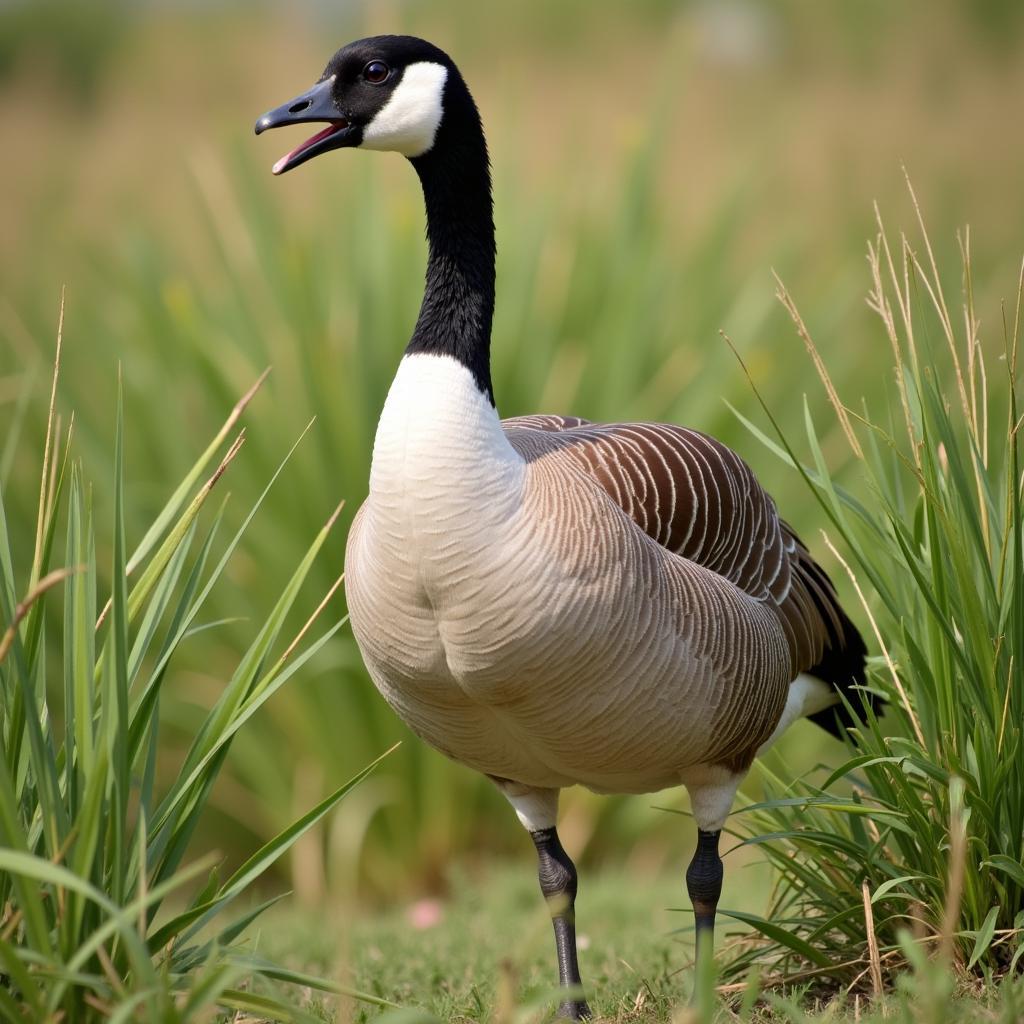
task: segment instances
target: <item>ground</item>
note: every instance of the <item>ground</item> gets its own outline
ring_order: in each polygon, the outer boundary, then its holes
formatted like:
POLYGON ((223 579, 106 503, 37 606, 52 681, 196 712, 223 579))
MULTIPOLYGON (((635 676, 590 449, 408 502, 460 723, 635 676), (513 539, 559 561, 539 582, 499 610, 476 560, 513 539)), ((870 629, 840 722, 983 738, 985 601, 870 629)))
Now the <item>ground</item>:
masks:
MULTIPOLYGON (((451 878, 451 891, 444 900, 426 899, 392 909, 335 917, 323 913, 282 912, 262 929, 260 944, 267 954, 284 959, 292 966, 326 973, 356 988, 401 1004, 425 1007, 446 1021, 490 1021, 499 989, 514 984, 516 1004, 522 1006, 548 994, 558 979, 550 921, 539 893, 532 856, 488 872, 481 880, 459 871, 451 878)), ((685 906, 683 872, 677 877, 638 877, 622 871, 598 873, 581 879, 578 912, 581 968, 593 1010, 610 1019, 632 1019, 636 1008, 661 1008, 635 1019, 664 1020, 670 1005, 689 990, 692 941, 688 933, 672 934, 689 926, 689 915, 671 910, 685 906)), ((379 1010, 353 1006, 353 1020, 372 1019, 379 1010)))
MULTIPOLYGON (((428 898, 388 909, 326 912, 289 907, 266 919, 258 937, 261 950, 294 968, 323 974, 351 987, 458 1024, 545 1020, 544 1006, 557 975, 550 924, 534 879, 531 857, 472 874, 459 870, 451 876, 449 893, 442 899, 428 898)), ((735 1001, 723 1000, 712 1016, 703 1017, 689 1007, 693 984, 692 935, 681 867, 678 877, 618 867, 583 873, 577 905, 581 968, 590 1004, 599 1021, 622 1024, 698 1024, 703 1020, 821 1020, 866 1022, 884 1017, 872 1015, 865 997, 842 999, 829 1005, 816 1004, 798 992, 768 994, 748 1013, 735 1001)), ((1013 1021, 1021 1019, 993 986, 980 986, 946 1005, 947 1021, 1013 1021)), ((884 1020, 939 1022, 914 989, 904 997, 890 997, 884 1020)), ((741 868, 728 896, 764 902, 764 873, 756 868, 741 868)), ((386 1010, 354 1001, 342 1006, 336 1019, 357 1022, 377 1019, 386 1010)), ((324 1020, 334 1020, 332 1008, 314 998, 311 1005, 324 1020)), ((719 920, 720 941, 736 928, 727 920, 719 920)))

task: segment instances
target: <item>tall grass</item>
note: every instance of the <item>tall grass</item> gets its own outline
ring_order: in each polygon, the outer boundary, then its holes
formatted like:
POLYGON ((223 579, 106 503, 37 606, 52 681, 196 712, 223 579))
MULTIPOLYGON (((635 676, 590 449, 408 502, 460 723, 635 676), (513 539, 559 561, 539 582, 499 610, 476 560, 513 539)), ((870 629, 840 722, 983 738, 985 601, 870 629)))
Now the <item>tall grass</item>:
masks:
POLYGON ((961 280, 956 301, 943 281, 915 199, 917 238, 891 238, 881 223, 867 254, 872 283, 868 301, 880 321, 879 348, 890 351, 885 393, 856 408, 839 397, 786 290, 779 292, 816 360, 863 480, 856 493, 837 485, 821 452, 814 419, 806 418, 811 465, 800 466, 791 440, 762 440, 799 469, 830 524, 828 538, 863 603, 862 618, 877 655, 871 663, 870 687, 887 699, 885 714, 850 733, 851 756, 818 784, 774 785, 777 798, 747 807, 735 824, 743 844, 760 844, 780 870, 766 917, 732 915, 753 924, 767 942, 744 951, 735 965, 766 959, 776 972, 828 977, 829 983, 882 989, 905 962, 935 956, 944 966, 930 988, 937 1015, 956 977, 1012 974, 1024 956, 1024 532, 1019 355, 1022 271, 1015 302, 981 319, 974 303, 969 231, 960 238, 961 280))
POLYGON ((220 539, 224 508, 206 517, 203 508, 242 448, 245 433, 230 436, 259 383, 242 399, 133 549, 128 546, 123 416, 119 391, 113 471, 114 504, 109 597, 100 586, 97 562, 98 519, 83 466, 71 456, 72 435, 53 414, 58 386, 55 368, 42 466, 38 520, 31 562, 10 545, 3 496, 0 492, 0 917, 0 1020, 39 1022, 113 1020, 183 1021, 207 1018, 215 1005, 291 1021, 306 1016, 258 983, 268 977, 339 992, 338 985, 293 974, 261 958, 242 939, 246 928, 274 899, 253 905, 254 883, 293 845, 327 816, 370 769, 366 768, 249 855, 238 868, 222 878, 217 855, 195 857, 193 840, 232 743, 273 694, 303 671, 344 624, 343 617, 325 630, 316 625, 335 587, 288 644, 280 634, 337 514, 314 537, 246 647, 172 773, 157 773, 158 763, 167 757, 160 708, 183 647, 224 623, 209 617, 208 599, 285 464, 281 463, 241 525, 225 543, 220 539), (63 620, 48 621, 43 608, 63 590, 63 620))

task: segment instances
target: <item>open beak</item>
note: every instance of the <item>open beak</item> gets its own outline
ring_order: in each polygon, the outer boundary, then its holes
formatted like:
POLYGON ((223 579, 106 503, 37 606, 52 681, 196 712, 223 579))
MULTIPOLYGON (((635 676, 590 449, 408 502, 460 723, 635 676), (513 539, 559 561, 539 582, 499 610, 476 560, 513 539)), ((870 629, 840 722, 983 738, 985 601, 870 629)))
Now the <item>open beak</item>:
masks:
POLYGON ((311 122, 326 122, 327 126, 289 152, 274 164, 272 170, 275 175, 281 174, 321 153, 343 145, 352 128, 350 121, 341 114, 333 100, 332 91, 334 80, 333 76, 316 84, 309 90, 290 101, 262 115, 256 122, 255 131, 257 135, 268 129, 289 125, 311 122))

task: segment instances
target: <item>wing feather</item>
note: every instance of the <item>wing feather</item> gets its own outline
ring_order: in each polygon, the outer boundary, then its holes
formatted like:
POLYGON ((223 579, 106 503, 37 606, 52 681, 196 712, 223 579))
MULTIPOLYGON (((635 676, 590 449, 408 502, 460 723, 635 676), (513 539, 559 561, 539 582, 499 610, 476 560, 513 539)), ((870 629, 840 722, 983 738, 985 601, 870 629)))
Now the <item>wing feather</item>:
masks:
POLYGON ((526 416, 502 421, 512 443, 528 458, 556 451, 592 477, 646 534, 670 551, 713 570, 755 598, 783 600, 790 585, 789 561, 785 558, 785 538, 773 500, 760 486, 748 464, 723 444, 698 431, 667 424, 643 423, 596 424, 576 418, 553 416, 526 416))
MULTIPOLYGON (((719 574, 754 599, 775 608, 788 642, 793 678, 802 671, 816 674, 851 696, 850 687, 864 682, 864 643, 841 608, 833 584, 789 526, 780 517, 773 499, 760 485, 750 467, 731 449, 706 434, 680 426, 654 423, 596 424, 574 416, 532 415, 502 421, 511 444, 528 460, 554 457, 563 459, 594 480, 638 527, 665 549, 719 574)), ((826 728, 837 732, 836 716, 850 723, 843 710, 828 709, 813 717, 826 728)))

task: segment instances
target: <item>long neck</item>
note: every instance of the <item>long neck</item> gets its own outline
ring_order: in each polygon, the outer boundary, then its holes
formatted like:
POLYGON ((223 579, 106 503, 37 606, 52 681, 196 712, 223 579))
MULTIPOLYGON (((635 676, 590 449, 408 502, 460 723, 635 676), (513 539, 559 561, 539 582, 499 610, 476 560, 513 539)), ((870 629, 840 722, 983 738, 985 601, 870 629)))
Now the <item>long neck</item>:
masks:
POLYGON ((450 356, 468 368, 479 390, 494 404, 490 370, 490 337, 494 305, 495 271, 495 243, 488 158, 485 141, 475 106, 461 79, 451 78, 446 89, 444 117, 431 150, 411 161, 420 177, 426 205, 429 254, 425 290, 416 326, 405 353, 427 353, 450 356))

